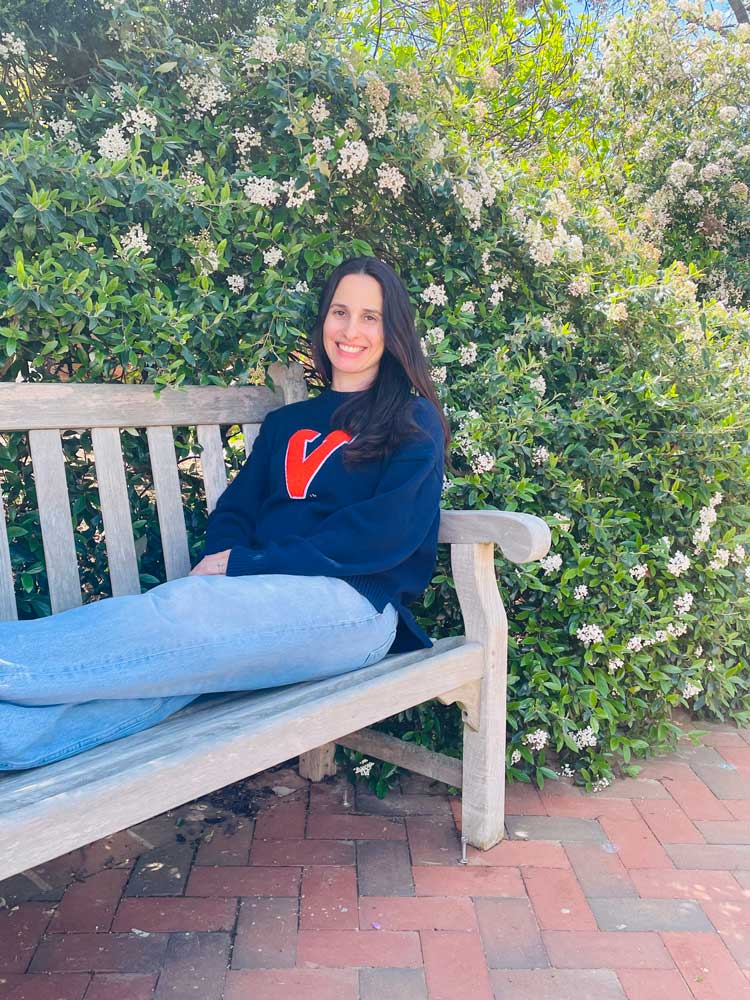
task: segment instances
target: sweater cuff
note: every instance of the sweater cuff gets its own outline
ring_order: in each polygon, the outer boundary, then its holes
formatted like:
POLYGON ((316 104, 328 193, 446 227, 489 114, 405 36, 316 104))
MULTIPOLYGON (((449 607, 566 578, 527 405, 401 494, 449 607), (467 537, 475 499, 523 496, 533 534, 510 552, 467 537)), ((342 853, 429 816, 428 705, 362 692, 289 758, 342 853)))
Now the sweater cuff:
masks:
POLYGON ((228 558, 226 570, 226 576, 236 576, 255 575, 262 571, 260 568, 260 562, 263 557, 263 552, 256 552, 246 546, 238 545, 232 548, 228 558))

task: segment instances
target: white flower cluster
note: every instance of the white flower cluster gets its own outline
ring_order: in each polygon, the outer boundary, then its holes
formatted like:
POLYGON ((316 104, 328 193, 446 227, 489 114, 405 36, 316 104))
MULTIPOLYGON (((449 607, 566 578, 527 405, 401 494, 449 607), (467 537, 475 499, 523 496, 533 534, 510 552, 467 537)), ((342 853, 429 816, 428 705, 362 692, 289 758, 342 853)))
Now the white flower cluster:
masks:
POLYGON ((519 749, 514 749, 511 754, 510 763, 512 767, 522 759, 522 755, 519 749))
POLYGON ((441 284, 436 284, 432 283, 425 288, 421 294, 422 301, 439 306, 443 306, 447 304, 447 296, 445 286, 441 284))
POLYGON ((74 123, 70 118, 64 117, 53 119, 47 121, 40 120, 40 124, 49 128, 53 133, 56 139, 61 140, 75 133, 76 128, 74 123))
POLYGON ((407 132, 418 126, 419 122, 419 118, 416 113, 405 111, 400 111, 396 116, 395 120, 397 128, 407 132))
POLYGON ((630 574, 635 580, 639 581, 643 579, 647 574, 648 570, 646 565, 642 564, 636 564, 630 568, 630 574))
POLYGON ((406 182, 406 178, 395 166, 382 163, 377 167, 377 185, 378 189, 382 194, 389 190, 397 199, 401 194, 406 182))
POLYGON ((233 292, 238 294, 244 290, 245 286, 245 280, 243 276, 236 274, 232 274, 227 277, 227 283, 233 292))
POLYGON ((27 52, 24 40, 12 32, 5 32, 0 40, 0 61, 7 61, 12 54, 22 58, 26 56, 27 52))
POLYGON ((473 472, 478 475, 494 470, 496 460, 494 456, 487 452, 474 452, 470 458, 470 462, 473 472))
POLYGON ((688 626, 686 622, 675 623, 671 622, 667 624, 666 631, 670 636, 675 637, 681 636, 687 632, 688 626))
POLYGON ((307 281, 303 280, 296 283, 293 288, 294 292, 302 294, 309 292, 309 287, 307 281))
POLYGON ((689 557, 677 551, 674 556, 672 556, 667 565, 667 571, 676 577, 678 577, 688 570, 691 564, 689 557))
POLYGON ((254 73, 263 66, 273 64, 281 58, 278 49, 278 37, 267 22, 259 21, 258 26, 259 32, 247 48, 244 59, 244 68, 249 75, 254 73))
POLYGON ((644 643, 642 637, 638 635, 633 635, 627 642, 627 648, 632 652, 638 652, 644 648, 644 643))
POLYGON ((608 662, 608 672, 613 675, 617 670, 623 667, 624 661, 620 658, 611 658, 608 662))
POLYGON ((365 168, 369 159, 369 153, 368 148, 365 142, 361 140, 347 140, 339 152, 339 159, 337 167, 344 177, 350 178, 356 174, 361 173, 365 168))
POLYGON ((369 107, 368 122, 370 129, 370 133, 373 138, 379 138, 386 134, 387 126, 387 118, 385 110, 390 101, 390 92, 387 86, 376 74, 371 73, 365 86, 365 98, 369 107))
POLYGON ((478 348, 476 343, 472 342, 467 345, 461 345, 459 348, 459 362, 462 367, 473 363, 476 361, 478 348))
POLYGON ((670 166, 667 173, 667 180, 671 185, 679 190, 684 190, 687 183, 693 176, 695 171, 694 165, 688 160, 676 159, 670 166))
POLYGON ((435 366, 430 368, 430 378, 436 383, 440 384, 445 383, 447 375, 447 370, 446 366, 435 366))
POLYGON ((586 294, 590 289, 590 278, 588 274, 581 274, 572 279, 568 286, 568 293, 574 296, 581 296, 586 294))
POLYGON ((354 768, 354 773, 364 777, 368 777, 375 763, 365 758, 359 763, 361 764, 354 768))
POLYGON ((204 229, 199 234, 192 234, 185 237, 186 241, 195 248, 195 252, 192 256, 193 263, 197 265, 198 275, 205 276, 212 273, 218 269, 220 262, 218 250, 212 241, 208 230, 204 229))
POLYGON ((453 181, 452 186, 453 194, 468 219, 470 229, 475 230, 481 226, 481 210, 484 205, 491 205, 495 200, 498 191, 490 179, 486 169, 480 164, 475 164, 473 169, 477 180, 474 184, 470 178, 461 178, 453 181))
POLYGON ((549 451, 545 446, 541 445, 535 448, 532 454, 532 464, 536 466, 540 466, 549 460, 549 451))
POLYGON ((673 602, 675 613, 680 616, 688 614, 694 602, 694 594, 687 592, 675 598, 673 602))
POLYGON ((603 632, 599 626, 591 624, 584 624, 576 630, 576 635, 579 640, 587 646, 604 640, 604 636, 603 632))
POLYGON ((571 736, 580 751, 586 747, 593 747, 597 745, 598 740, 597 735, 593 730, 591 726, 588 726, 571 736))
POLYGON ((697 695, 702 691, 701 687, 690 682, 687 682, 683 688, 682 693, 684 698, 687 699, 691 698, 697 695))
POLYGON ((255 147, 260 147, 262 143, 260 131, 251 126, 245 126, 233 131, 233 135, 240 158, 244 161, 248 157, 251 149, 255 147))
POLYGON ((417 68, 411 68, 409 69, 401 69, 396 72, 396 82, 403 90, 406 96, 411 99, 415 99, 419 97, 422 87, 422 80, 420 72, 417 68))
POLYGON ((721 547, 717 549, 717 550, 714 556, 709 563, 710 568, 716 570, 726 568, 729 562, 730 557, 730 553, 728 549, 721 547))
POLYGON ((434 345, 443 341, 445 337, 445 332, 443 328, 436 326, 427 331, 426 338, 429 345, 434 345))
POLYGON ((558 523, 558 527, 562 530, 566 531, 570 530, 572 523, 571 519, 565 515, 556 511, 553 515, 553 517, 558 523))
POLYGON ((151 249, 144 231, 142 225, 139 223, 130 227, 124 236, 121 240, 122 254, 127 255, 130 251, 134 250, 139 254, 147 254, 151 249))
POLYGON ((203 71, 184 74, 180 79, 179 84, 184 92, 192 101, 194 105, 185 113, 188 119, 200 119, 206 115, 211 116, 216 114, 220 105, 226 103, 231 96, 229 89, 221 82, 219 65, 211 61, 203 71))
POLYGON ((325 152, 332 147, 332 140, 330 136, 314 137, 312 143, 315 156, 320 159, 323 159, 325 152))
POLYGON ((280 195, 277 184, 272 178, 266 177, 259 177, 250 175, 244 182, 243 189, 245 195, 251 203, 257 204, 267 207, 274 205, 278 200, 280 195))
POLYGON ((612 322, 621 322, 627 319, 629 315, 627 304, 621 301, 619 302, 610 302, 606 311, 606 318, 612 322))
POLYGON ((589 595, 589 591, 587 585, 581 584, 575 588, 574 593, 574 600, 582 600, 589 595))
POLYGON ((330 117, 330 112, 324 99, 318 95, 316 95, 312 104, 309 109, 310 116, 316 124, 320 124, 330 117))
POLYGON ((547 745, 549 741, 549 734, 544 730, 540 728, 523 736, 521 741, 526 745, 537 751, 543 750, 547 745))
POLYGON ((541 396, 544 396, 547 387, 545 379, 542 375, 538 375, 530 381, 530 387, 541 396))
POLYGON ((469 300, 462 303, 460 307, 460 312, 472 315, 475 315, 476 306, 474 301, 469 300))
POLYGON ((550 575, 561 568, 562 564, 562 556, 559 554, 552 554, 554 555, 549 555, 540 560, 540 564, 546 576, 550 575))
POLYGON ((126 137, 117 125, 113 125, 106 129, 102 136, 97 141, 98 152, 101 157, 115 161, 123 159, 129 154, 130 148, 130 139, 126 137))
POLYGON ((281 186, 287 195, 286 206, 292 208, 298 207, 309 201, 314 200, 315 196, 315 191, 310 188, 310 181, 306 181, 300 188, 296 188, 296 180, 291 178, 281 186))
POLYGON ((283 252, 277 247, 272 247, 263 252, 263 258, 266 265, 272 267, 280 263, 283 259, 283 252))

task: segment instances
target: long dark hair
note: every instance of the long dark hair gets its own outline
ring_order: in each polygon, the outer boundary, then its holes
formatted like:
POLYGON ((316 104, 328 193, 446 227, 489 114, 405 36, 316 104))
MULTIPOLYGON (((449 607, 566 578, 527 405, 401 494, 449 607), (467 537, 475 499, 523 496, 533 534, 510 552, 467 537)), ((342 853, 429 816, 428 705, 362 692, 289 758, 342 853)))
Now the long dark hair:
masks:
POLYGON ((367 389, 353 393, 332 414, 332 425, 358 435, 343 451, 344 463, 376 459, 389 455, 404 440, 421 431, 410 418, 408 402, 413 390, 433 403, 443 426, 446 466, 453 471, 449 451, 451 437, 450 428, 430 376, 427 359, 422 351, 415 324, 414 312, 408 292, 402 280, 389 264, 373 256, 360 256, 343 261, 330 275, 320 295, 317 317, 312 338, 312 357, 315 369, 326 388, 332 384, 332 365, 324 349, 323 326, 338 284, 343 277, 350 274, 369 275, 378 281, 382 289, 383 311, 384 351, 380 361, 378 375, 367 389))

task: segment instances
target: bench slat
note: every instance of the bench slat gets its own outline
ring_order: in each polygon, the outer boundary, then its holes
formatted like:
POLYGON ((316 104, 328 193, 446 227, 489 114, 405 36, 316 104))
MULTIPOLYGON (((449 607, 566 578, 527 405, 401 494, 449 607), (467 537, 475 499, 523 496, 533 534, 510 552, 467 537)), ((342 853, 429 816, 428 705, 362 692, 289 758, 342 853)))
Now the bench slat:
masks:
POLYGON ((119 430, 115 428, 96 428, 92 428, 92 439, 108 558, 112 595, 140 594, 141 590, 132 526, 132 521, 125 476, 119 430))
POLYGON ((31 430, 29 434, 29 439, 48 579, 51 608, 53 613, 82 605, 82 597, 65 471, 64 457, 59 430, 31 430))
POLYGON ((206 386, 188 386, 178 389, 165 387, 157 400, 153 385, 57 383, 0 383, 0 430, 73 429, 97 426, 123 427, 168 426, 191 426, 197 424, 236 424, 263 420, 267 413, 284 404, 284 395, 275 393, 265 386, 224 387, 206 386))
POLYGON ((189 575, 191 568, 173 435, 171 427, 147 427, 147 433, 156 499, 158 517, 167 578, 169 580, 189 575))
POLYGON ((384 705, 395 714, 481 676, 483 668, 483 647, 460 636, 438 639, 431 649, 389 656, 373 665, 325 680, 302 683, 192 706, 150 729, 53 764, 16 775, 0 776, 0 880, 265 769, 381 719, 384 705))
POLYGON ((0 621, 16 621, 18 616, 15 598, 13 575, 11 565, 2 489, 0 487, 0 621))
POLYGON ((226 488, 227 484, 227 474, 220 429, 219 425, 197 425, 197 434, 198 440, 203 449, 200 457, 204 484, 207 509, 209 514, 213 511, 219 498, 226 488))
POLYGON ((246 457, 250 455, 252 448, 260 430, 260 424, 252 424, 244 423, 242 426, 244 440, 244 444, 246 457))

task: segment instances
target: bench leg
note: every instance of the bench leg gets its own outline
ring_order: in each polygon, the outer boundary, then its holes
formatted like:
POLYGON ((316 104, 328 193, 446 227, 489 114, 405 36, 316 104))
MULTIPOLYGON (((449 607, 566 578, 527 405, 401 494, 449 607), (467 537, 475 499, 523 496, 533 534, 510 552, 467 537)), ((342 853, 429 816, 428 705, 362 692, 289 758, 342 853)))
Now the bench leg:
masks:
POLYGON ((453 543, 451 547, 451 564, 468 639, 481 642, 485 650, 485 664, 479 695, 478 716, 475 708, 464 723, 463 736, 462 788, 462 835, 471 846, 485 851, 503 839, 504 830, 507 661, 507 617, 497 585, 494 563, 494 547, 492 543, 453 543))
POLYGON ((299 772, 300 776, 316 782, 321 780, 325 777, 335 775, 337 770, 334 757, 335 753, 336 742, 331 742, 299 756, 299 772))

